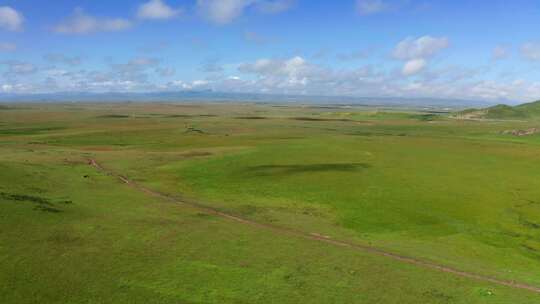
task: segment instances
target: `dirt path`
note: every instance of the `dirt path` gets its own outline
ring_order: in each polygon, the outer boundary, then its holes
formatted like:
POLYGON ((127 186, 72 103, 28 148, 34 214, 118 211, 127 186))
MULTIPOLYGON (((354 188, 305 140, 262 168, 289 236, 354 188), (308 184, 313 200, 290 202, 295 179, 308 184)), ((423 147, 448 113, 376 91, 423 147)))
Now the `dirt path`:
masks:
POLYGON ((530 285, 513 281, 499 279, 492 277, 459 270, 454 268, 415 258, 401 255, 377 248, 365 245, 351 243, 346 241, 333 239, 317 234, 312 234, 288 228, 257 222, 224 212, 218 210, 214 208, 189 201, 180 200, 172 196, 155 191, 136 183, 123 176, 106 169, 93 159, 89 159, 89 164, 102 172, 115 177, 127 185, 145 193, 167 200, 174 203, 190 206, 210 214, 222 217, 242 224, 273 231, 278 233, 321 242, 333 245, 371 253, 376 255, 390 258, 401 262, 419 266, 479 281, 492 283, 498 285, 531 291, 536 293, 540 293, 540 287, 530 285))

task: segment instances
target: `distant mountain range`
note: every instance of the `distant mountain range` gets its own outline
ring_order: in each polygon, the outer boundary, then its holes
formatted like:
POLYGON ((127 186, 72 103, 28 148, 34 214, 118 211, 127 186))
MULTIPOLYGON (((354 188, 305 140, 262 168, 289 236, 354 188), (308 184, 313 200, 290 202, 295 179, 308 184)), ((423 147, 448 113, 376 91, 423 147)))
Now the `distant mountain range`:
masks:
POLYGON ((63 93, 29 94, 0 94, 0 101, 5 103, 14 102, 131 102, 227 102, 283 103, 316 104, 349 105, 381 106, 406 107, 448 108, 448 110, 459 110, 474 107, 487 107, 495 104, 487 101, 434 98, 410 98, 388 97, 355 97, 287 95, 244 93, 226 93, 210 91, 181 91, 179 92, 124 93, 111 92, 107 93, 67 92, 63 93))
POLYGON ((458 113, 459 117, 471 119, 521 119, 540 118, 540 100, 534 102, 521 104, 516 106, 512 106, 501 104, 481 109, 467 109, 458 113))

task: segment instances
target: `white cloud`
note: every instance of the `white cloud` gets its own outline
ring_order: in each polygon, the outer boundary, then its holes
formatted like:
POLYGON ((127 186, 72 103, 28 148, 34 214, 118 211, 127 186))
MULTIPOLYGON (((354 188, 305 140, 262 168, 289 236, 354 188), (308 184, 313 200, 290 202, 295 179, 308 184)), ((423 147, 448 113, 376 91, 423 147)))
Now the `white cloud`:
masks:
POLYGON ((415 58, 404 61, 405 66, 401 73, 392 68, 379 65, 366 65, 356 68, 336 68, 311 62, 300 55, 287 58, 266 58, 238 64, 224 64, 227 68, 218 73, 210 73, 203 79, 170 81, 173 69, 161 65, 159 59, 139 57, 120 63, 109 62, 105 69, 90 70, 56 67, 36 66, 29 62, 15 61, 0 61, 6 71, 0 77, 0 90, 15 93, 32 93, 65 91, 82 92, 143 92, 165 90, 200 90, 209 89, 226 92, 321 95, 376 97, 426 97, 472 99, 484 99, 498 101, 524 101, 533 100, 540 96, 540 82, 513 78, 494 80, 483 80, 482 76, 486 74, 485 68, 469 68, 457 66, 445 66, 434 69, 427 64, 428 59, 415 58))
POLYGON ((205 89, 209 87, 210 83, 209 81, 205 80, 195 80, 190 82, 186 82, 182 80, 174 80, 176 81, 169 82, 166 87, 170 89, 192 90, 201 89, 205 89))
POLYGON ((29 63, 18 63, 10 65, 10 71, 12 71, 14 73, 21 74, 25 74, 32 73, 36 71, 36 67, 33 65, 29 63))
POLYGON ((69 72, 65 70, 61 69, 57 69, 53 68, 54 69, 49 69, 44 72, 50 77, 63 77, 70 74, 69 73, 69 72))
POLYGON ((449 40, 445 37, 439 37, 423 36, 416 39, 409 37, 398 43, 393 52, 393 57, 397 59, 406 61, 402 69, 402 75, 408 76, 416 74, 423 70, 428 65, 428 59, 432 57, 442 50, 449 46, 449 40))
POLYGON ((269 82, 275 83, 279 82, 281 86, 287 86, 306 85, 308 81, 308 76, 314 72, 315 67, 307 63, 305 59, 299 56, 288 59, 278 59, 274 60, 268 59, 262 59, 258 60, 254 63, 250 64, 249 63, 240 65, 238 69, 242 72, 255 74, 269 82))
POLYGON ((3 42, 0 42, 0 52, 11 52, 16 50, 17 48, 16 44, 12 43, 3 42))
POLYGON ((356 6, 357 12, 361 15, 369 15, 379 13, 388 10, 390 6, 383 1, 381 0, 357 0, 356 2, 356 6))
POLYGON ((111 32, 127 30, 132 27, 131 21, 121 18, 99 18, 88 15, 81 9, 76 9, 73 15, 63 22, 54 27, 54 32, 65 34, 85 34, 97 32, 111 32))
MULTIPOLYGON (((157 90, 158 86, 151 80, 150 74, 154 73, 158 74, 159 60, 145 57, 138 57, 123 63, 115 63, 109 62, 105 69, 92 70, 78 69, 64 69, 55 67, 43 68, 37 70, 38 76, 26 76, 22 75, 16 78, 12 76, 10 84, 28 84, 24 90, 36 92, 52 92, 65 91, 88 92, 145 92, 157 90), (28 81, 36 78, 43 79, 40 81, 28 81)), ((22 92, 22 90, 14 89, 13 91, 22 92)))
POLYGON ((2 28, 11 31, 18 31, 22 29, 23 21, 24 23, 24 18, 21 13, 12 8, 8 6, 2 6, 0 9, 0 28, 2 28))
POLYGON ((35 89, 35 87, 29 84, 25 83, 6 83, 1 85, 0 86, 0 91, 4 93, 32 93, 35 89))
POLYGON ((417 58, 408 60, 405 64, 403 73, 396 74, 391 71, 378 70, 379 67, 367 66, 354 69, 335 69, 311 63, 301 57, 297 56, 286 59, 260 59, 250 63, 246 63, 238 65, 238 71, 248 77, 231 79, 225 76, 220 80, 215 80, 212 84, 213 88, 223 91, 323 95, 382 97, 402 96, 413 97, 432 97, 441 98, 503 100, 530 100, 540 96, 540 83, 521 81, 509 81, 503 82, 478 80, 477 76, 484 73, 480 71, 475 71, 451 66, 436 70, 429 70, 426 59, 417 58), (404 74, 413 74, 424 70, 426 75, 416 77, 412 80, 404 74))
POLYGON ((160 62, 158 59, 143 57, 136 57, 124 63, 109 63, 109 68, 105 70, 83 71, 70 74, 68 79, 63 80, 64 86, 71 86, 75 84, 74 90, 91 91, 150 91, 156 89, 156 85, 150 81, 150 73, 154 72, 158 73, 157 68, 158 70, 160 62))
POLYGON ((201 14, 207 19, 217 24, 225 24, 230 23, 234 19, 240 16, 243 12, 246 7, 254 3, 256 0, 197 0, 197 6, 201 14))
POLYGON ((148 72, 150 69, 155 68, 160 64, 158 59, 143 57, 138 57, 128 61, 127 63, 110 63, 110 69, 107 73, 99 72, 95 74, 95 78, 101 81, 104 79, 108 80, 123 81, 128 81, 140 83, 147 83, 149 77, 148 72))
POLYGON ((2 92, 8 93, 12 91, 13 90, 13 86, 9 84, 2 84, 4 85, 0 86, 2 92))
POLYGON ((530 42, 523 44, 521 48, 521 53, 526 59, 536 61, 540 60, 540 42, 530 42))
POLYGON ((426 60, 422 59, 411 59, 405 63, 402 69, 402 74, 408 76, 416 74, 425 68, 427 64, 426 60))
POLYGON ((265 13, 279 13, 290 9, 294 4, 296 0, 266 0, 268 1, 260 0, 197 0, 197 8, 200 14, 206 19, 214 23, 222 25, 229 23, 243 14, 248 7, 253 6, 259 11, 265 13))
POLYGON ((257 76, 255 80, 237 80, 233 82, 229 79, 225 83, 229 85, 228 90, 238 85, 241 89, 262 92, 303 94, 328 95, 346 95, 360 92, 364 90, 373 83, 379 81, 378 75, 372 69, 368 67, 352 70, 341 71, 328 68, 310 63, 302 57, 296 56, 288 59, 260 59, 252 63, 245 63, 238 66, 238 72, 249 74, 257 76))
POLYGON ((5 76, 10 77, 15 77, 27 74, 32 74, 36 72, 38 70, 36 66, 28 62, 19 61, 13 60, 9 61, 0 62, 0 64, 7 65, 8 69, 4 74, 5 76))
POLYGON ((137 17, 141 19, 170 19, 175 17, 179 15, 182 11, 181 9, 174 9, 166 4, 161 0, 150 0, 149 2, 142 4, 139 8, 137 12, 137 17))
POLYGON ((499 45, 495 47, 492 52, 492 59, 495 60, 500 60, 508 58, 510 54, 510 50, 509 47, 503 45, 499 45))
POLYGON ((194 87, 198 87, 207 85, 209 82, 206 80, 196 80, 192 82, 192 84, 194 87))
POLYGON ((440 37, 422 36, 422 37, 415 39, 411 37, 405 39, 398 43, 398 44, 394 50, 393 55, 395 58, 405 60, 416 59, 421 58, 425 59, 431 57, 440 51, 444 49, 449 47, 449 40, 445 37, 440 37))

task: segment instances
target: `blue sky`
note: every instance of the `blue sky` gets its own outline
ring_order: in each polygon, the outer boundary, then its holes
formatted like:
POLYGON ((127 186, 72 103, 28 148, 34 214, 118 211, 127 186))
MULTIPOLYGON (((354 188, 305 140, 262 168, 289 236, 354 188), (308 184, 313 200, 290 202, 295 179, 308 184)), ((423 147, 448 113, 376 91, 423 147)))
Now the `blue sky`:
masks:
POLYGON ((331 95, 388 97, 435 97, 513 101, 528 101, 540 98, 540 5, 535 1, 470 1, 356 0, 325 1, 307 0, 175 0, 108 1, 92 0, 81 1, 59 0, 52 1, 15 0, 0 2, 0 93, 95 92, 127 91, 133 92, 194 90, 211 90, 231 92, 256 92, 284 94, 331 95))

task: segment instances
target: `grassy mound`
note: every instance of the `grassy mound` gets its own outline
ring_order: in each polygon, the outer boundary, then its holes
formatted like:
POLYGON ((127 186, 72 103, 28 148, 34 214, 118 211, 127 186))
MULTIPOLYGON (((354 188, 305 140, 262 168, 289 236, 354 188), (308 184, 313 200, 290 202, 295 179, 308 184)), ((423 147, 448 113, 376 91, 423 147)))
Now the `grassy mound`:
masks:
POLYGON ((534 101, 536 102, 527 103, 516 106, 511 106, 503 104, 496 105, 485 109, 467 109, 458 113, 459 117, 467 118, 480 119, 531 119, 540 118, 540 101, 534 101))

